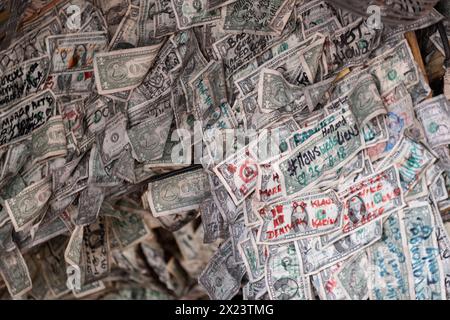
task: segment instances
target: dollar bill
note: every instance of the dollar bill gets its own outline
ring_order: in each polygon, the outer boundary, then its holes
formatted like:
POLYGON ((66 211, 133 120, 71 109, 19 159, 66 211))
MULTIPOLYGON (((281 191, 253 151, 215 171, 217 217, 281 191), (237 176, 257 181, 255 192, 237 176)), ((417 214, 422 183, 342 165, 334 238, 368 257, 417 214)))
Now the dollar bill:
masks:
POLYGON ((52 194, 51 183, 51 179, 46 178, 24 189, 14 197, 5 201, 5 207, 7 211, 15 230, 20 231, 30 226, 39 216, 45 208, 52 194))
POLYGON ((45 81, 49 72, 50 60, 48 56, 44 56, 39 58, 28 60, 21 64, 14 66, 3 72, 0 78, 0 109, 5 110, 16 104, 28 96, 37 92, 45 81))
POLYGON ((153 45, 155 46, 143 47, 135 49, 119 50, 112 52, 95 54, 93 63, 97 89, 100 94, 109 94, 129 90, 134 88, 140 84, 146 75, 152 64, 158 52, 160 45, 153 45))
POLYGON ((273 30, 278 34, 282 34, 291 16, 295 16, 296 14, 294 10, 296 4, 296 0, 287 0, 283 2, 283 3, 277 11, 272 19, 269 24, 269 27, 273 30))
POLYGON ((238 246, 239 252, 244 262, 249 277, 252 282, 257 281, 264 277, 264 266, 260 266, 258 256, 259 253, 253 238, 247 238, 239 242, 238 246))
POLYGON ((204 230, 204 243, 211 243, 220 238, 226 238, 229 233, 227 226, 214 201, 210 199, 206 199, 201 205, 200 209, 202 216, 202 223, 204 230))
POLYGON ((172 4, 178 28, 182 30, 190 28, 194 26, 201 25, 208 23, 216 22, 222 18, 221 10, 208 10, 208 0, 203 0, 199 3, 192 0, 173 0, 172 4))
POLYGON ((304 88, 304 91, 306 102, 310 110, 312 111, 318 108, 324 107, 327 103, 326 102, 328 99, 329 94, 328 92, 331 88, 332 85, 335 80, 334 78, 329 78, 329 79, 313 84, 304 88))
POLYGON ((63 157, 67 154, 67 148, 66 133, 64 127, 63 121, 61 116, 56 116, 49 119, 47 123, 33 132, 31 140, 31 147, 32 157, 34 162, 41 162, 52 158, 63 157))
POLYGON ((300 192, 305 191, 318 183, 323 175, 339 168, 346 164, 349 160, 361 150, 364 145, 354 116, 350 111, 346 111, 343 115, 335 117, 334 121, 329 126, 329 128, 314 134, 290 153, 290 154, 278 162, 274 164, 275 170, 280 173, 281 180, 285 187, 286 196, 290 196, 300 192))
POLYGON ((330 37, 327 48, 325 50, 327 61, 327 68, 331 71, 339 71, 345 68, 359 64, 370 55, 373 50, 378 47, 381 35, 380 31, 369 27, 366 20, 362 18, 336 31, 330 37))
POLYGON ((371 60, 369 70, 376 80, 380 94, 383 95, 395 88, 398 85, 402 83, 408 88, 410 88, 419 83, 419 75, 417 66, 410 48, 406 39, 405 39, 387 52, 371 60))
POLYGON ((27 265, 19 249, 16 248, 10 252, 2 252, 0 263, 0 272, 11 296, 17 298, 23 295, 27 292, 31 290, 32 286, 32 282, 27 265))
POLYGON ((447 145, 450 144, 450 133, 448 125, 450 119, 448 102, 444 95, 440 95, 425 101, 419 104, 414 107, 417 117, 422 123, 427 141, 432 148, 443 145, 447 145))
POLYGON ((106 227, 106 219, 103 217, 99 217, 95 222, 84 227, 83 238, 83 244, 85 255, 85 284, 87 284, 101 279, 109 273, 111 266, 109 247, 109 239, 106 227), (95 237, 96 241, 92 241, 95 237))
POLYGON ((221 185, 220 187, 211 190, 212 198, 220 213, 225 222, 234 222, 237 218, 240 213, 242 213, 243 208, 241 206, 237 206, 230 195, 225 187, 221 185))
POLYGON ((368 121, 372 119, 377 116, 381 115, 386 114, 386 110, 379 94, 374 80, 372 76, 367 74, 363 74, 358 80, 355 87, 349 94, 349 103, 350 107, 358 122, 361 127, 368 123, 368 121))
MULTIPOLYGON (((199 284, 205 289, 211 299, 229 300, 235 296, 238 293, 240 285, 237 280, 240 280, 238 276, 243 276, 242 271, 238 274, 233 274, 233 270, 229 268, 227 261, 232 257, 232 248, 231 239, 222 244, 218 251, 214 255, 206 267, 201 274, 198 279, 199 284)), ((245 273, 245 268, 241 268, 245 273)))
POLYGON ((164 114, 172 114, 172 106, 171 99, 170 95, 165 95, 158 99, 152 103, 145 102, 131 107, 127 110, 128 118, 130 126, 133 127, 147 120, 154 119, 163 115, 164 114))
POLYGON ((122 211, 118 211, 120 216, 111 219, 111 228, 114 235, 117 240, 122 248, 126 248, 134 245, 150 235, 150 232, 143 219, 139 215, 127 212, 122 211))
POLYGON ((298 246, 296 242, 290 242, 292 243, 271 246, 269 250, 269 256, 266 262, 266 281, 270 298, 274 300, 307 300, 311 298, 311 293, 309 281, 303 275, 302 265, 298 246))
POLYGON ((322 16, 321 18, 317 20, 317 24, 316 26, 312 26, 309 28, 305 28, 302 30, 305 39, 309 38, 313 36, 318 33, 325 35, 329 35, 333 34, 335 30, 338 30, 342 28, 342 25, 336 17, 331 17, 324 21, 322 16))
POLYGON ((407 32, 408 31, 414 31, 420 29, 425 28, 437 23, 443 19, 443 15, 439 13, 436 9, 433 8, 412 23, 402 24, 397 24, 393 26, 388 27, 383 34, 383 41, 395 36, 395 35, 407 32))
POLYGON ((444 94, 448 101, 449 99, 450 101, 450 67, 448 67, 445 72, 444 79, 444 94))
POLYGON ((343 206, 339 199, 333 191, 322 193, 313 193, 283 201, 278 201, 271 205, 267 205, 257 211, 263 221, 258 230, 258 243, 271 244, 296 240, 306 238, 315 237, 338 230, 341 223, 341 213, 343 206))
POLYGON ((419 199, 427 196, 429 191, 427 186, 426 179, 425 177, 422 177, 418 182, 408 193, 406 197, 405 197, 408 202, 411 201, 419 199))
POLYGON ((95 79, 93 71, 81 72, 66 72, 55 74, 49 75, 45 83, 44 88, 49 89, 57 96, 62 96, 70 94, 78 95, 85 95, 91 92, 95 87, 95 79))
POLYGON ((194 113, 198 119, 205 121, 208 114, 227 100, 226 95, 226 84, 224 75, 222 65, 211 61, 204 69, 199 72, 197 76, 192 79, 189 83, 193 93, 193 101, 195 102, 194 109, 194 113))
POLYGON ((23 62, 47 54, 47 49, 45 40, 48 36, 60 34, 62 30, 61 21, 56 17, 54 17, 40 25, 40 28, 28 31, 21 37, 17 38, 14 42, 10 44, 9 48, 0 53, 0 66, 3 71, 18 65, 23 62))
POLYGON ((126 116, 122 113, 117 113, 116 115, 109 119, 105 126, 105 129, 101 133, 96 136, 98 146, 99 146, 98 150, 100 154, 100 158, 102 161, 104 166, 110 165, 113 161, 118 159, 122 151, 131 148, 129 139, 126 128, 127 122, 126 116))
POLYGON ((130 106, 132 107, 145 102, 150 103, 168 94, 173 81, 169 76, 169 72, 174 70, 181 65, 180 57, 171 41, 167 41, 161 48, 149 72, 146 76, 143 81, 133 92, 130 97, 130 106))
POLYGON ((160 0, 155 2, 155 7, 156 13, 154 16, 154 37, 158 38, 175 33, 177 31, 177 27, 175 15, 170 1, 166 0, 160 0))
POLYGON ((83 230, 84 230, 82 226, 77 226, 72 233, 64 253, 64 258, 67 263, 77 268, 80 273, 81 271, 79 265, 81 264, 82 260, 83 237, 83 230))
POLYGON ((306 2, 302 0, 297 7, 297 14, 304 30, 308 30, 322 23, 328 19, 335 16, 334 9, 333 7, 324 1, 318 0, 315 0, 306 2))
POLYGON ((247 0, 239 0, 225 7, 223 29, 229 32, 236 32, 240 33, 243 32, 262 35, 273 34, 277 33, 270 27, 272 19, 276 18, 276 13, 286 1, 277 0, 269 1, 266 5, 259 4, 254 6, 247 0))
POLYGON ((347 299, 347 295, 344 289, 341 284, 337 281, 336 276, 337 273, 343 265, 343 262, 339 262, 323 270, 318 273, 310 276, 311 281, 318 296, 322 300, 343 300, 347 299))
POLYGON ((162 157, 164 150, 166 141, 168 138, 173 117, 172 111, 159 116, 154 119, 150 119, 131 128, 128 132, 129 139, 134 153, 136 154, 136 159, 141 162, 145 162, 158 159, 162 157))
POLYGON ((416 184, 423 173, 434 163, 436 159, 432 153, 422 144, 418 143, 407 137, 403 136, 389 155, 388 155, 378 164, 377 168, 379 169, 395 164, 395 165, 399 172, 400 182, 402 189, 405 194, 416 184))
POLYGON ((367 177, 364 177, 352 184, 347 186, 342 186, 339 195, 344 204, 344 209, 340 231, 326 236, 326 243, 330 243, 354 231, 375 220, 379 220, 383 217, 387 216, 392 212, 400 209, 406 205, 402 190, 399 176, 399 172, 393 164, 367 177))
POLYGON ((321 238, 314 238, 297 241, 300 250, 303 269, 305 275, 311 275, 319 272, 335 264, 344 260, 359 251, 363 250, 374 243, 380 240, 382 235, 382 223, 381 218, 366 225, 362 228, 331 244, 324 246, 321 245, 321 238))
POLYGON ((129 7, 129 2, 125 0, 110 1, 106 0, 99 0, 98 3, 99 8, 103 14, 105 20, 108 27, 108 32, 110 36, 113 36, 116 32, 119 25, 127 11, 129 7))
POLYGON ((46 38, 46 42, 48 53, 51 58, 51 73, 58 73, 70 71, 92 71, 94 56, 97 52, 105 51, 108 43, 106 33, 104 32, 95 32, 93 33, 87 33, 64 35, 60 35, 50 36, 46 38))
POLYGON ((304 107, 304 103, 303 90, 300 88, 289 84, 280 73, 274 70, 266 69, 262 69, 261 72, 258 85, 258 102, 262 112, 268 113, 281 108, 285 108, 289 110, 296 109, 299 107, 304 107))
POLYGON ((446 293, 448 297, 450 290, 450 261, 449 257, 450 243, 450 239, 448 235, 448 231, 446 229, 441 215, 438 209, 434 206, 432 208, 434 216, 435 222, 435 230, 434 228, 439 249, 439 253, 442 263, 446 293))
POLYGON ((387 143, 380 143, 375 147, 373 149, 369 148, 368 153, 371 159, 379 159, 394 148, 394 147, 401 138, 404 132, 408 131, 415 139, 422 135, 414 128, 420 128, 414 114, 412 100, 405 86, 403 84, 396 87, 383 97, 383 101, 387 111, 388 111, 386 120, 389 137, 387 143))
POLYGON ((198 209, 203 200, 209 196, 210 192, 209 181, 208 183, 207 177, 203 170, 196 170, 175 175, 166 179, 149 183, 149 187, 148 200, 152 213, 156 217, 163 216, 191 210, 198 209))
POLYGON ((259 300, 265 295, 267 295, 267 290, 265 278, 264 277, 260 280, 255 282, 249 282, 244 286, 242 290, 243 290, 242 295, 243 293, 243 300, 259 300))
POLYGON ((26 138, 34 131, 46 123, 52 116, 56 115, 56 99, 52 92, 47 90, 27 99, 11 108, 0 116, 1 125, 0 142, 0 146, 4 146, 14 142, 17 142, 26 138))
POLYGON ((365 251, 357 254, 345 261, 335 276, 338 283, 339 282, 345 293, 347 299, 352 300, 366 300, 368 297, 368 288, 370 280, 370 274, 368 270, 369 264, 367 255, 365 251))
POLYGON ((274 171, 271 163, 266 164, 264 163, 259 165, 260 174, 258 176, 255 194, 257 198, 260 202, 269 203, 273 202, 283 197, 282 186, 279 174, 274 171))
POLYGON ((257 88, 259 77, 259 73, 262 68, 275 69, 281 69, 285 71, 281 72, 288 82, 292 84, 305 86, 312 83, 315 76, 312 71, 317 65, 323 49, 324 39, 320 39, 305 48, 305 43, 301 43, 283 52, 272 59, 259 66, 254 70, 238 79, 237 78, 234 82, 243 96, 247 95, 257 88), (309 59, 311 63, 307 64, 304 54, 306 51, 310 55, 309 59))
POLYGON ((91 185, 84 188, 81 193, 78 203, 78 208, 76 216, 73 217, 73 222, 77 225, 88 225, 96 222, 101 207, 105 196, 105 192, 101 188, 91 185))
POLYGON ((258 35, 246 33, 241 33, 239 34, 229 34, 215 42, 213 45, 214 50, 218 57, 222 59, 224 67, 224 71, 226 75, 230 75, 267 50, 270 46, 275 44, 279 41, 276 37, 267 35, 258 35))
POLYGON ((243 148, 226 159, 214 168, 214 171, 222 182, 236 205, 238 205, 243 202, 245 198, 249 196, 256 187, 256 182, 259 172, 255 156, 250 154, 248 146, 243 148))
POLYGON ((386 220, 383 225, 383 235, 381 241, 376 243, 367 249, 369 260, 373 266, 371 271, 373 279, 370 284, 369 296, 371 300, 407 300, 414 299, 415 296, 412 278, 412 270, 411 266, 408 262, 409 258, 409 253, 407 247, 406 236, 401 217, 397 212, 393 212, 386 220))
POLYGON ((446 186, 444 177, 440 174, 436 179, 430 186, 430 190, 435 203, 438 203, 439 201, 443 201, 449 198, 448 192, 446 186))
POLYGON ((434 228, 435 224, 432 209, 428 203, 423 203, 418 202, 414 203, 410 203, 408 208, 404 209, 404 214, 403 218, 405 231, 413 277, 413 286, 416 300, 440 300, 445 299, 446 295, 445 283, 442 280, 444 277, 441 260, 439 254, 439 249, 434 228), (424 274, 428 274, 427 279, 424 279, 424 274))

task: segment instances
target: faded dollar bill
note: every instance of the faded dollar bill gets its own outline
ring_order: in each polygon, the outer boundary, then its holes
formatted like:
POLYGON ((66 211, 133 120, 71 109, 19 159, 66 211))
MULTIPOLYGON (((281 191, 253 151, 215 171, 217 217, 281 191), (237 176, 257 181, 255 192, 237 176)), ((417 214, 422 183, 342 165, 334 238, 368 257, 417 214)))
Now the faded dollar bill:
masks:
POLYGON ((49 119, 47 123, 33 132, 31 140, 31 147, 32 157, 34 162, 41 162, 48 159, 60 157, 64 157, 67 153, 67 144, 66 135, 63 122, 61 116, 56 116, 49 119))
MULTIPOLYGON (((446 299, 450 291, 449 229, 450 213, 450 156, 448 82, 448 61, 444 59, 449 29, 450 6, 444 1, 415 1, 395 0, 385 4, 378 16, 377 8, 357 1, 291 0, 7 0, 0 2, 0 299, 182 299, 315 300, 369 300, 446 299)), ((188 314, 184 305, 175 314, 188 314)))
POLYGON ((299 105, 303 108, 304 104, 303 90, 300 88, 289 84, 280 73, 274 70, 266 69, 262 69, 258 85, 258 102, 262 112, 269 113, 280 108, 293 109, 297 109, 299 105))
POLYGON ((379 219, 350 234, 345 237, 340 239, 333 243, 325 246, 321 245, 320 238, 314 238, 297 241, 300 249, 302 265, 305 275, 313 274, 318 272, 347 258, 353 254, 366 248, 381 239, 382 233, 382 221, 379 219))
POLYGON ((143 162, 159 159, 162 157, 164 150, 166 141, 168 138, 172 122, 173 116, 172 112, 168 112, 153 119, 147 120, 135 126, 128 131, 128 135, 133 151, 136 155, 135 157, 138 161, 143 162))
POLYGON ((228 228, 226 223, 215 203, 212 199, 207 199, 200 205, 200 210, 202 217, 202 223, 204 231, 204 243, 211 243, 215 241, 220 238, 226 238, 229 234, 228 228))
POLYGON ((383 235, 380 242, 376 243, 367 249, 370 263, 372 266, 371 275, 373 280, 369 283, 369 297, 373 300, 409 300, 415 297, 411 264, 409 262, 409 253, 407 247, 406 233, 401 220, 402 216, 397 212, 393 212, 386 220, 383 225, 383 235))
POLYGON ((98 92, 102 94, 109 94, 129 90, 134 88, 140 84, 149 70, 158 52, 160 45, 124 50, 119 50, 108 53, 100 53, 95 55, 93 63, 95 74, 96 84, 98 92))
POLYGON ((352 300, 366 300, 369 294, 368 289, 368 284, 370 280, 370 275, 368 271, 369 264, 366 252, 362 251, 361 253, 356 254, 344 262, 343 264, 335 276, 337 281, 340 284, 344 291, 347 299, 352 300))
POLYGON ((227 75, 231 74, 235 72, 257 57, 267 50, 270 46, 275 44, 279 41, 276 37, 267 35, 256 35, 243 32, 239 34, 229 34, 215 42, 213 45, 214 50, 219 57, 223 60, 224 70, 227 75))
POLYGON ((324 39, 322 38, 310 44, 308 47, 305 47, 305 43, 301 43, 285 51, 261 65, 256 69, 235 80, 235 84, 243 96, 247 95, 257 88, 260 70, 264 68, 273 69, 279 69, 283 70, 282 75, 292 84, 305 86, 312 83, 316 74, 311 71, 318 67, 317 66, 322 53, 324 43, 324 39), (309 65, 306 60, 305 52, 308 52, 308 59, 310 63, 309 65))
POLYGON ((238 247, 239 252, 242 257, 249 276, 251 281, 257 281, 262 278, 264 278, 264 265, 261 265, 258 257, 259 253, 256 243, 253 237, 249 237, 239 242, 238 247))
POLYGON ((111 229, 115 238, 119 243, 122 248, 126 248, 134 245, 150 235, 150 232, 143 218, 136 214, 131 213, 122 211, 118 211, 119 215, 115 218, 111 218, 111 229))
POLYGON ((307 300, 311 298, 311 293, 309 281, 303 274, 301 259, 299 252, 298 244, 295 241, 290 243, 270 246, 269 252, 269 256, 266 262, 266 280, 270 298, 274 300, 307 300))
POLYGON ((43 212, 52 194, 51 181, 48 177, 26 188, 14 197, 5 201, 5 207, 16 231, 20 231, 30 226, 43 212))
POLYGON ((450 118, 448 102, 444 95, 441 95, 425 101, 414 107, 414 109, 418 118, 422 123, 427 140, 431 147, 436 147, 442 145, 446 145, 450 144, 450 131, 448 125, 450 118))
POLYGON ((336 31, 331 35, 330 40, 327 44, 328 48, 325 52, 327 60, 328 69, 335 71, 358 64, 369 56, 372 51, 379 45, 381 32, 380 31, 369 27, 366 20, 361 18, 337 31, 336 31))
POLYGON ((394 163, 399 172, 399 176, 402 189, 405 194, 417 183, 423 173, 434 163, 436 159, 432 153, 422 144, 415 141, 407 137, 403 136, 391 153, 386 156, 378 165, 377 168, 381 169, 394 163))
POLYGON ((269 1, 265 4, 259 3, 253 6, 249 0, 239 0, 225 7, 225 12, 224 16, 223 29, 227 31, 236 32, 242 32, 265 35, 274 33, 274 30, 270 26, 271 21, 275 18, 277 12, 286 1, 276 0, 269 1))
POLYGON ((152 213, 155 217, 167 215, 182 211, 187 211, 199 208, 200 205, 205 198, 207 198, 210 192, 210 187, 205 173, 201 170, 194 170, 194 171, 183 173, 169 177, 163 180, 153 182, 149 184, 148 202, 149 202, 152 213))
POLYGON ((412 271, 415 296, 417 300, 438 300, 445 299, 446 295, 446 291, 444 282, 440 280, 444 277, 441 261, 439 255, 439 249, 434 228, 434 218, 431 207, 428 203, 418 203, 411 203, 409 207, 403 210, 404 214, 402 218, 404 222, 407 243, 409 252, 412 271), (428 274, 427 279, 424 279, 424 274, 428 274), (429 273, 424 271, 429 269, 429 273))
POLYGON ((12 297, 19 297, 32 289, 32 283, 27 265, 19 249, 17 248, 8 253, 3 251, 0 261, 0 272, 10 293, 12 297))

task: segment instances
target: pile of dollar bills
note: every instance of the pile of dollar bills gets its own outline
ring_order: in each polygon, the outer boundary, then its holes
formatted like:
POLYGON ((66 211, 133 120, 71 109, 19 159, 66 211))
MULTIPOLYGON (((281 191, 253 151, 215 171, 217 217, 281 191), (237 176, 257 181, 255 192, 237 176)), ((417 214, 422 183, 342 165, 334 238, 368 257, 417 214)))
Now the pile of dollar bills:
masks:
POLYGON ((387 25, 380 17, 384 10, 374 10, 363 18, 327 0, 8 0, 0 4, 0 299, 245 299, 249 300, 364 299, 450 299, 450 54, 447 43, 450 32, 450 5, 445 0, 411 24, 387 25), (437 66, 438 78, 430 76, 430 66, 437 66))

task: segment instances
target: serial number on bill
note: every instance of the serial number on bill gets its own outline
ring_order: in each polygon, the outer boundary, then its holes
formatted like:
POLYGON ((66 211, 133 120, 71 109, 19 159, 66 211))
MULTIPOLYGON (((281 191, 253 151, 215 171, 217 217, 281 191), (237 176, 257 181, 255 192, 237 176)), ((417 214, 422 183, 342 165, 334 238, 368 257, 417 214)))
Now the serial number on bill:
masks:
POLYGON ((225 305, 221 304, 217 307, 199 306, 188 306, 184 305, 176 307, 175 312, 176 315, 194 315, 203 316, 205 319, 209 314, 222 315, 273 315, 273 305, 255 305, 241 304, 225 305))

